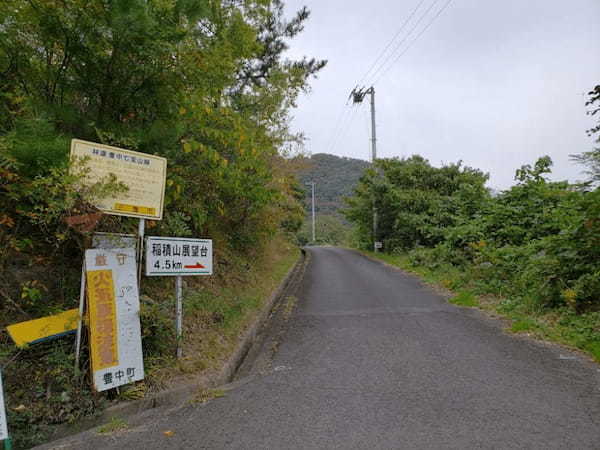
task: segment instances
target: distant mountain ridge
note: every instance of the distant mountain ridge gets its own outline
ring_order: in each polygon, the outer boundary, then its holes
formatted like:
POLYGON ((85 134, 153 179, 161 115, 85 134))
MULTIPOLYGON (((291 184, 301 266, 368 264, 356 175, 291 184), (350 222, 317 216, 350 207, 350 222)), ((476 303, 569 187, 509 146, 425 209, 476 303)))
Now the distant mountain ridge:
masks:
POLYGON ((324 153, 317 153, 308 158, 309 167, 300 171, 298 175, 300 181, 307 189, 308 194, 306 205, 310 210, 310 187, 304 184, 314 180, 316 184, 316 209, 319 214, 333 214, 338 213, 346 206, 343 199, 353 195, 353 191, 365 169, 371 165, 368 161, 346 157, 341 157, 324 153))

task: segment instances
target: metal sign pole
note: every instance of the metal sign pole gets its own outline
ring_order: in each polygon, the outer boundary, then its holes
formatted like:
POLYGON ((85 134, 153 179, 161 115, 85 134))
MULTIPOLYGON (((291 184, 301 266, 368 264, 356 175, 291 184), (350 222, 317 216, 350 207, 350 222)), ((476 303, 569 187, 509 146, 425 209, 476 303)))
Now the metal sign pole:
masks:
POLYGON ((144 243, 145 223, 145 219, 140 219, 138 227, 138 262, 138 290, 141 284, 142 266, 144 243))
POLYGON ((77 331, 76 336, 76 345, 75 366, 76 372, 79 368, 81 341, 82 323, 84 310, 85 300, 86 278, 86 269, 85 258, 82 265, 81 281, 80 288, 80 293, 79 314, 77 331))
POLYGON ((177 347, 177 357, 178 359, 182 357, 182 321, 183 317, 182 292, 183 291, 182 284, 182 277, 177 275, 176 280, 176 325, 177 347))

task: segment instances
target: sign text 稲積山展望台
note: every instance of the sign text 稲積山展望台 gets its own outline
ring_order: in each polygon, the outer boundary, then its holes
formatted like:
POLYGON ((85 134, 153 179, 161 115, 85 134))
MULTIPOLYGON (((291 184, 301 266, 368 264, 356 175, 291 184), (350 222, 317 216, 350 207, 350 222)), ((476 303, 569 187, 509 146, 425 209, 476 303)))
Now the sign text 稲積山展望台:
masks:
POLYGON ((175 276, 198 275, 212 275, 213 271, 213 257, 212 240, 206 239, 201 239, 162 237, 148 237, 146 243, 146 276, 175 276))

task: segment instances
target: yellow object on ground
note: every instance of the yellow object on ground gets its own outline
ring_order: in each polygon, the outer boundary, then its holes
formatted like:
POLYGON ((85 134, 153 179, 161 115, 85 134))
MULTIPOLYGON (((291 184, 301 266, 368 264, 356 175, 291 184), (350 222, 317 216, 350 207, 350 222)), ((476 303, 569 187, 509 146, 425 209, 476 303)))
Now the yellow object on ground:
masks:
POLYGON ((79 310, 76 308, 58 314, 20 323, 14 324, 7 327, 9 334, 17 346, 21 348, 33 344, 60 337, 75 332, 77 328, 79 316, 79 310))

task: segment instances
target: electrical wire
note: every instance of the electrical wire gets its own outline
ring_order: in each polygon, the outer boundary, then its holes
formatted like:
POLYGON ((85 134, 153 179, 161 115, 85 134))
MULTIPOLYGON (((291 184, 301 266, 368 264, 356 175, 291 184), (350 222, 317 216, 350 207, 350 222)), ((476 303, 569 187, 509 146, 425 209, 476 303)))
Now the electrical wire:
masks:
POLYGON ((333 129, 333 132, 328 142, 327 147, 330 150, 333 146, 334 142, 335 142, 342 122, 342 118, 343 118, 347 110, 347 109, 344 105, 340 110, 336 121, 335 126, 333 129))
POLYGON ((421 14, 417 20, 404 36, 402 40, 396 44, 393 50, 385 59, 379 66, 375 72, 372 75, 371 80, 376 79, 381 71, 385 68, 389 61, 396 57, 397 53, 409 39, 413 33, 438 3, 441 0, 434 0, 425 11, 421 14))
POLYGON ((330 153, 333 153, 337 144, 342 136, 345 135, 348 130, 353 122, 357 112, 359 108, 350 108, 346 110, 351 112, 347 117, 345 122, 340 129, 340 131, 337 135, 335 140, 330 148, 330 153))
POLYGON ((452 1, 453 0, 448 0, 436 14, 432 18, 427 24, 409 44, 405 48, 392 62, 375 80, 372 84, 376 84, 383 76, 389 72, 389 71, 399 60, 412 46, 430 27, 441 15, 445 11, 452 1))
POLYGON ((347 104, 342 107, 339 115, 330 140, 327 147, 330 154, 334 149, 341 134, 343 129, 344 129, 348 119, 348 114, 351 113, 351 107, 350 109, 347 104))
MULTIPOLYGON (((419 9, 426 0, 420 0, 407 18, 386 46, 380 53, 371 66, 363 76, 358 84, 359 86, 364 81, 372 70, 376 67, 377 63, 381 60, 397 38, 410 22, 419 9)), ((334 150, 340 137, 343 133, 346 124, 344 120, 348 120, 347 114, 350 110, 348 108, 342 107, 338 116, 331 138, 328 142, 327 148, 330 153, 334 150)), ((402 42, 406 40, 405 36, 402 42)), ((345 105, 348 106, 348 100, 345 105)), ((376 72, 372 75, 375 76, 376 72)))
POLYGON ((413 10, 401 26, 375 60, 357 84, 360 85, 367 78, 369 74, 392 45, 396 39, 414 16, 421 6, 426 0, 420 0, 420 1, 413 10))
MULTIPOLYGON (((452 0, 448 0, 438 11, 418 34, 401 50, 403 45, 410 37, 419 26, 423 20, 440 0, 434 0, 424 12, 420 16, 412 27, 396 45, 392 51, 385 58, 381 64, 377 67, 378 64, 419 10, 426 0, 421 0, 412 11, 408 18, 404 21, 400 28, 395 34, 362 77, 358 84, 359 85, 366 80, 375 67, 377 69, 369 76, 374 81, 368 84, 372 86, 378 83, 400 59, 431 26, 449 6, 452 0)), ((333 153, 340 139, 351 125, 356 114, 356 109, 347 108, 348 101, 339 114, 334 130, 332 138, 328 147, 330 153, 333 153)))

